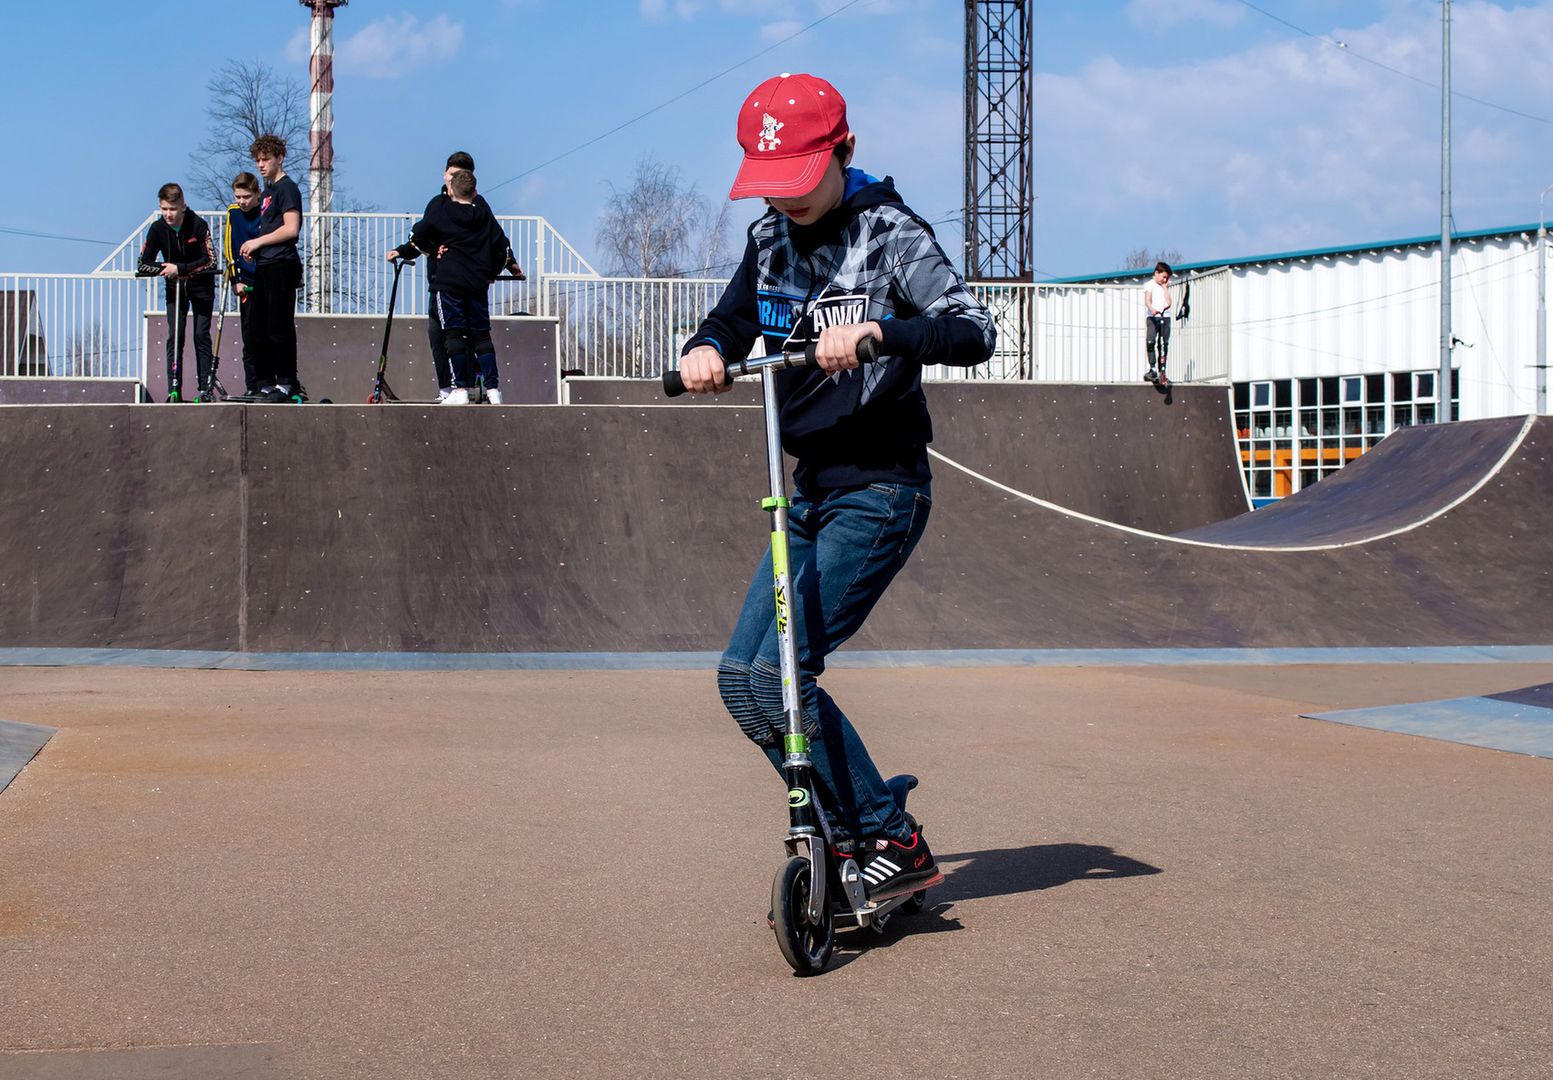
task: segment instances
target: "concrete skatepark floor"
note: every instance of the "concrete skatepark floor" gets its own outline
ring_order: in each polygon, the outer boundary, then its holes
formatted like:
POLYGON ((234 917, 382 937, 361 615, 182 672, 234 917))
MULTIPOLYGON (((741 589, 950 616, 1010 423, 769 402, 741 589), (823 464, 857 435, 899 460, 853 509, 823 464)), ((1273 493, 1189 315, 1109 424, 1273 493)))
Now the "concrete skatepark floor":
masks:
POLYGON ((868 1075, 1115 1077, 1546 1077, 1553 1059, 1546 994, 1553 942, 1545 901, 1553 884, 1553 761, 1310 720, 1299 713, 1502 691, 1553 679, 1553 664, 835 670, 826 683, 863 730, 882 768, 922 775, 913 803, 949 876, 924 913, 839 953, 830 973, 794 979, 763 921, 785 821, 780 785, 721 710, 711 672, 293 673, 16 668, 0 671, 0 717, 59 730, 0 798, 0 1077, 686 1077, 868 1075))

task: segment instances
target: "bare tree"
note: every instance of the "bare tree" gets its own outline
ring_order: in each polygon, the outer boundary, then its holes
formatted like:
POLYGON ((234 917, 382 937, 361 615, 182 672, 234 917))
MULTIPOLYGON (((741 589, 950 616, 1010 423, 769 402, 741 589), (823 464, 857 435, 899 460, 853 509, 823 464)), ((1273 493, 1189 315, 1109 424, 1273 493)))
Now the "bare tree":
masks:
POLYGON ((738 261, 739 253, 732 251, 728 238, 732 214, 732 203, 726 199, 704 204, 697 230, 698 238, 696 246, 697 255, 696 264, 688 272, 695 277, 721 277, 730 276, 738 261))
POLYGON ((286 172, 303 188, 305 200, 310 123, 307 89, 297 78, 280 75, 261 61, 228 60, 207 82, 209 131, 190 158, 191 191, 210 207, 225 207, 231 199, 231 180, 240 172, 254 170, 249 148, 258 135, 272 133, 280 136, 287 146, 286 172))
POLYGON ((1151 254, 1146 247, 1137 249, 1128 254, 1122 268, 1129 270, 1144 269, 1150 269, 1158 262, 1166 262, 1173 266, 1184 261, 1180 252, 1175 249, 1164 249, 1151 254))
POLYGON ((611 185, 611 193, 596 239, 607 258, 610 274, 647 277, 675 277, 704 271, 726 259, 729 212, 726 202, 718 209, 702 197, 694 184, 683 184, 678 170, 647 156, 638 161, 631 186, 623 191, 611 185))

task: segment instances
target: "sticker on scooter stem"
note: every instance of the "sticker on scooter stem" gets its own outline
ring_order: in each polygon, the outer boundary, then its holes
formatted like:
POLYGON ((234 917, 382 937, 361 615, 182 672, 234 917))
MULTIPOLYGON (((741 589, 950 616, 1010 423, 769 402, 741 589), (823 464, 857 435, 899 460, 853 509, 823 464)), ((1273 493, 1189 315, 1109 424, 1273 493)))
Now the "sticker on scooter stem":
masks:
POLYGON ((771 549, 773 561, 775 620, 779 635, 786 632, 788 623, 788 602, 782 581, 783 577, 788 571, 788 550, 786 534, 774 531, 771 535, 771 549))
POLYGON ((789 799, 789 804, 791 808, 799 808, 809 805, 810 797, 808 790, 804 789, 789 789, 788 795, 789 799))

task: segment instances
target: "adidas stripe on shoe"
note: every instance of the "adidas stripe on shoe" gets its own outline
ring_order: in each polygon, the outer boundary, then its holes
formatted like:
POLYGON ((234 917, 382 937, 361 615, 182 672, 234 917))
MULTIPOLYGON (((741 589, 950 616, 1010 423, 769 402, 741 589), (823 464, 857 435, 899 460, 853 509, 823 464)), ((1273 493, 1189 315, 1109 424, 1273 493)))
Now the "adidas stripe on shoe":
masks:
POLYGON ((909 840, 904 842, 888 838, 874 838, 863 841, 860 847, 860 871, 869 901, 877 901, 928 887, 942 880, 934 858, 919 827, 914 830, 909 840))

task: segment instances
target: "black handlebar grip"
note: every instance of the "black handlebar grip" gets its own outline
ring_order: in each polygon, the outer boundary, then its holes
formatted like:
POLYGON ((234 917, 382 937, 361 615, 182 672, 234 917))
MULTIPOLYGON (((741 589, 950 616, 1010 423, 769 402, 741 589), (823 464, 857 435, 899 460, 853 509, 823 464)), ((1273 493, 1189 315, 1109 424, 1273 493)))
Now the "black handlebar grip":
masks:
MULTIPOLYGON (((856 355, 860 364, 870 364, 878 361, 878 341, 870 336, 859 341, 856 347, 856 355)), ((816 367, 817 343, 809 343, 805 348, 806 365, 816 367)))
MULTIPOLYGON (((680 396, 687 392, 686 388, 678 370, 664 370, 662 380, 665 396, 672 398, 680 396)), ((732 386, 734 381, 733 376, 725 370, 722 380, 722 386, 732 386)))

